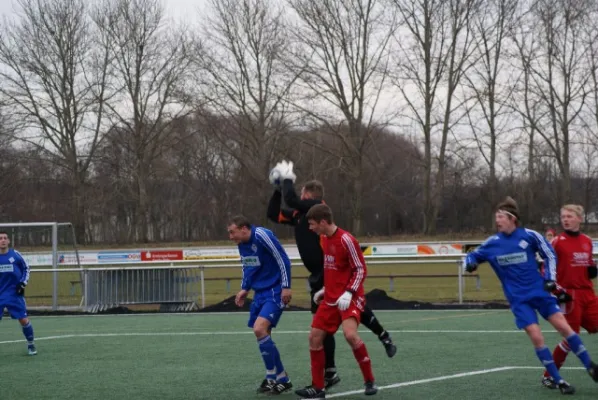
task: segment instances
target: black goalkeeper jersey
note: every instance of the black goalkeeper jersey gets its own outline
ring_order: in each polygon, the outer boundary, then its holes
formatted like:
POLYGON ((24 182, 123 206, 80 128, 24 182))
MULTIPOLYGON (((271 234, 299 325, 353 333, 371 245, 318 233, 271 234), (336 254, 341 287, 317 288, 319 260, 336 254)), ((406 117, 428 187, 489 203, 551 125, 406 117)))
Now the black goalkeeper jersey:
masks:
POLYGON ((294 189, 293 182, 287 179, 283 183, 282 194, 280 190, 275 190, 269 202, 267 215, 269 219, 276 223, 285 224, 294 226, 295 241, 302 261, 310 273, 309 281, 312 290, 319 290, 323 285, 323 253, 321 248, 319 235, 310 230, 306 215, 310 208, 315 205, 323 203, 322 199, 313 199, 301 200, 294 189))

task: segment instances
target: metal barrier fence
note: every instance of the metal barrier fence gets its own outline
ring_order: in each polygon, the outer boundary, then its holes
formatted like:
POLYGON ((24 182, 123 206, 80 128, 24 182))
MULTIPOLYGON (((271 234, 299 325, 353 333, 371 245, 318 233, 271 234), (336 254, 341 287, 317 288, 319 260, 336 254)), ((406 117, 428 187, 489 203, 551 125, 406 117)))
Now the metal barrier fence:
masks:
MULTIPOLYGON (((32 275, 26 296, 29 305, 33 308, 39 307, 48 308, 48 299, 52 297, 51 310, 65 309, 82 310, 94 313, 107 309, 124 305, 159 304, 165 309, 176 311, 184 311, 206 306, 206 282, 217 281, 227 282, 230 291, 230 281, 240 277, 240 265, 229 260, 202 260, 202 265, 185 265, 141 266, 135 265, 114 267, 31 269, 32 275), (236 269, 235 273, 230 276, 209 277, 215 269, 236 269), (57 274, 61 277, 58 279, 52 278, 57 274)), ((394 291, 394 279, 415 278, 439 278, 456 279, 458 291, 457 299, 459 303, 463 303, 465 277, 475 278, 478 290, 480 285, 480 277, 476 275, 464 275, 460 266, 461 255, 428 255, 416 257, 412 256, 378 257, 366 257, 369 266, 434 264, 448 266, 455 273, 439 274, 397 274, 387 273, 369 274, 369 278, 389 279, 390 291, 394 291)), ((292 266, 302 266, 300 260, 292 259, 292 266)))
POLYGON ((202 280, 202 267, 132 267, 130 268, 107 268, 103 269, 95 268, 85 269, 81 272, 83 276, 82 283, 84 310, 90 312, 97 312, 124 305, 153 304, 159 304, 166 307, 170 311, 189 311, 197 307, 197 299, 201 296, 197 286, 202 280))

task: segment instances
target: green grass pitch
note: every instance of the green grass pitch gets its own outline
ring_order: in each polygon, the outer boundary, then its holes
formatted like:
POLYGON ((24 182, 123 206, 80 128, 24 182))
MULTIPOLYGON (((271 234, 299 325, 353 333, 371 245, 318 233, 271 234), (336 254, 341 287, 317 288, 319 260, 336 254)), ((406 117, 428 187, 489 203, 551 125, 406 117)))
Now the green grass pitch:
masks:
MULTIPOLYGON (((28 357, 18 323, 5 318, 0 324, 0 398, 4 400, 37 399, 135 400, 152 399, 209 399, 240 400, 264 398, 254 391, 263 378, 264 369, 252 331, 246 327, 247 313, 228 314, 158 314, 118 316, 32 317, 39 353, 36 357, 28 357)), ((430 399, 557 399, 560 393, 540 387, 541 366, 526 335, 514 328, 513 318, 509 311, 480 310, 476 311, 380 311, 376 314, 400 347, 394 359, 387 358, 381 345, 371 332, 363 331, 362 336, 369 350, 380 391, 373 399, 387 400, 430 399)), ((305 312, 286 312, 273 335, 295 387, 306 385, 310 382, 307 337, 311 315, 305 312)), ((337 334, 337 363, 342 382, 328 394, 328 398, 349 399, 364 399, 360 372, 349 348, 341 335, 337 334)), ((575 356, 571 355, 563 372, 565 378, 578 389, 574 399, 598 399, 598 387, 581 368, 575 356)), ((598 337, 585 334, 581 336, 591 354, 598 358, 598 337)), ((542 322, 548 346, 553 347, 560 338, 542 322)), ((296 399, 294 393, 281 398, 296 399)))

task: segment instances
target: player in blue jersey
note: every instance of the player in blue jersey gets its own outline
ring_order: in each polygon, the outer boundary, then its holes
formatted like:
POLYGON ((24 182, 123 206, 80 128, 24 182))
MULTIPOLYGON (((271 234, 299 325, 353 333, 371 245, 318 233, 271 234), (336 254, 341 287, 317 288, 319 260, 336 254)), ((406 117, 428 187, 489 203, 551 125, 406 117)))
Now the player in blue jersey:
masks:
POLYGON ((280 394, 291 389, 292 385, 282 363, 279 352, 271 336, 272 328, 276 327, 285 307, 290 301, 292 296, 291 287, 291 263, 285 251, 274 234, 266 228, 254 226, 243 216, 236 216, 229 221, 228 228, 229 238, 237 244, 241 258, 243 273, 241 289, 236 296, 235 302, 237 306, 242 307, 250 290, 254 290, 254 297, 250 308, 249 327, 253 328, 266 369, 266 377, 258 389, 258 393, 280 394))
POLYGON ((8 232, 0 231, 0 321, 6 307, 12 319, 18 319, 22 327, 23 333, 27 341, 29 355, 36 355, 37 351, 34 342, 34 334, 32 326, 28 318, 24 294, 25 289, 29 279, 30 271, 29 267, 19 252, 9 247, 10 243, 8 232))
POLYGON ((518 329, 524 329, 533 343, 537 356, 555 381, 562 394, 573 394, 576 390, 561 377, 553 359, 551 351, 545 345, 544 338, 539 325, 536 311, 556 329, 567 341, 572 350, 579 358, 594 381, 598 381, 598 365, 593 363, 581 339, 568 324, 559 306, 559 302, 566 302, 570 300, 570 296, 556 284, 556 256, 552 247, 540 233, 519 226, 519 212, 516 201, 508 197, 497 206, 495 217, 497 233, 486 240, 480 247, 468 254, 464 260, 464 267, 467 272, 474 272, 480 263, 488 262, 501 282, 504 293, 510 305, 518 329), (537 252, 543 260, 546 268, 539 274, 536 258, 537 252))

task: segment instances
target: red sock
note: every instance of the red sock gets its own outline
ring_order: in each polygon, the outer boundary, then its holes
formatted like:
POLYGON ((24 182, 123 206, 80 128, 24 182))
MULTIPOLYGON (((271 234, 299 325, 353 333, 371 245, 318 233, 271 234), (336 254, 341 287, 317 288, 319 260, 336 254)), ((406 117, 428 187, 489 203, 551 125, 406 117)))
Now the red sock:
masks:
POLYGON ((324 389, 325 385, 325 353, 323 348, 319 350, 310 350, 311 367, 312 379, 312 385, 316 388, 320 389, 324 389))
MULTIPOLYGON (((570 350, 570 348, 566 340, 564 340, 556 346, 553 352, 553 358, 556 368, 560 369, 564 363, 570 350)), ((544 371, 544 376, 549 376, 548 371, 544 371)))
POLYGON ((365 344, 362 342, 357 348, 353 349, 354 356, 358 363, 363 375, 365 382, 374 382, 374 378, 372 370, 371 361, 365 344))

